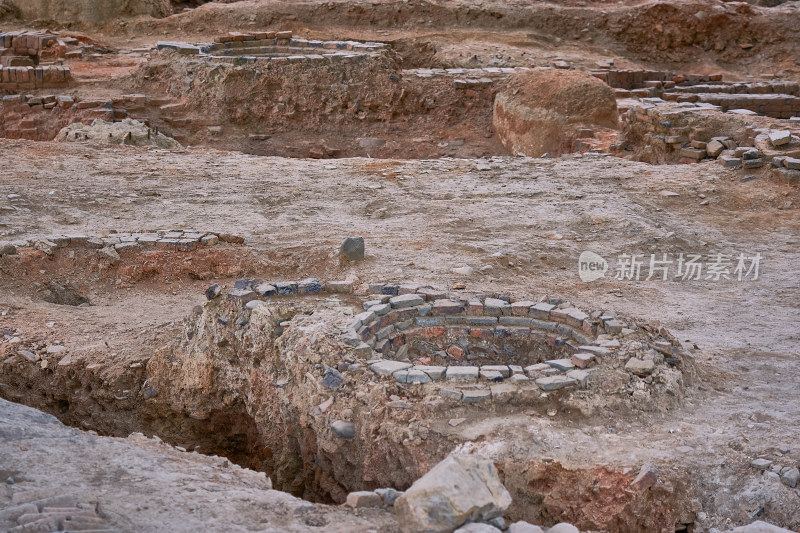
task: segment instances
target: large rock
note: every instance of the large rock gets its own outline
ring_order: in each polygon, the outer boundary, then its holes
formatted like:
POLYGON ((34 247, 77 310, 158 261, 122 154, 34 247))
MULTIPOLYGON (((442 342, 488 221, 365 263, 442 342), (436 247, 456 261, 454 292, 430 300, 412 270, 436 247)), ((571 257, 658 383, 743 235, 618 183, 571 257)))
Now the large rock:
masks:
POLYGON ((493 121, 494 127, 502 143, 513 153, 522 153, 531 157, 538 157, 546 153, 554 154, 572 151, 572 144, 581 128, 597 126, 616 129, 618 125, 616 101, 612 89, 601 81, 587 73, 572 71, 548 70, 541 69, 522 72, 511 77, 504 88, 499 91, 495 99, 493 121))
POLYGON ((501 482, 497 470, 490 460, 476 456, 449 456, 413 484, 396 502, 394 508, 403 531, 418 533, 449 533, 467 522, 486 521, 502 515, 511 503, 511 496, 501 482))

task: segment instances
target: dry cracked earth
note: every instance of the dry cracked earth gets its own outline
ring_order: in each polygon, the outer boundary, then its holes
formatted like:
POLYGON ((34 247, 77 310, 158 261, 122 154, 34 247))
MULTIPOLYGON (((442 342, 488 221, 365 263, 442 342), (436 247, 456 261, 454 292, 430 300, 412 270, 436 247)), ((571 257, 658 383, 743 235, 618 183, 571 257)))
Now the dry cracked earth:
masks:
MULTIPOLYGON (((616 147, 618 131, 597 142, 602 150, 567 150, 541 158, 516 154, 501 143, 491 125, 491 90, 476 89, 465 111, 450 101, 441 124, 426 122, 426 109, 406 107, 410 114, 317 122, 298 115, 268 124, 266 114, 237 121, 221 135, 207 135, 205 122, 178 148, 85 142, 0 138, 0 240, 18 245, 0 255, 0 528, 26 532, 2 510, 32 502, 37 508, 74 508, 76 526, 51 523, 35 531, 81 530, 126 531, 402 531, 392 508, 354 508, 343 503, 348 492, 388 487, 403 490, 448 454, 477 454, 492 459, 514 499, 504 518, 547 526, 570 521, 583 531, 726 531, 760 519, 795 532, 800 530, 800 487, 783 478, 800 463, 800 298, 797 181, 776 179, 770 165, 745 171, 708 159, 693 163, 650 164, 616 147), (428 409, 420 389, 388 387, 382 402, 411 401, 409 416, 375 409, 373 431, 350 442, 312 429, 305 419, 321 416, 315 398, 282 397, 280 376, 270 376, 269 401, 233 391, 254 374, 208 373, 183 361, 187 381, 156 392, 152 384, 179 365, 178 351, 213 282, 230 292, 238 279, 349 281, 355 294, 342 297, 358 313, 372 282, 429 285, 458 295, 497 294, 536 301, 560 298, 586 310, 601 309, 667 328, 697 367, 686 372, 680 398, 627 399, 580 409, 556 394, 545 411, 489 404, 428 409), (758 276, 725 279, 617 279, 619 259, 640 253, 646 267, 651 255, 760 256, 758 276), (119 234, 152 234, 160 230, 216 235, 211 245, 163 246, 99 256, 109 243, 87 249, 35 244, 64 234, 113 239, 119 234), (605 277, 586 283, 579 275, 579 256, 594 251, 609 262, 605 277), (342 262, 339 247, 347 237, 364 237, 365 257, 342 262), (644 465, 653 465, 659 480, 644 496, 630 485, 644 465), (410 449, 402 474, 370 456, 410 449), (201 419, 186 392, 195 388, 209 397, 210 414, 201 419), (356 140, 381 136, 393 149, 368 155, 356 140), (306 139, 314 146, 341 142, 341 152, 308 158, 306 139), (275 141, 256 149, 246 133, 268 131, 275 141), (280 447, 264 444, 270 431, 286 440, 280 447)), ((681 33, 681 19, 699 2, 354 2, 244 1, 165 5, 176 14, 136 13, 89 19, 82 7, 31 14, 8 8, 0 30, 51 30, 95 45, 73 64, 74 86, 28 90, 32 95, 72 94, 76 99, 163 90, 166 104, 202 94, 178 89, 186 68, 156 72, 150 86, 135 80, 152 58, 140 50, 161 41, 207 42, 229 31, 288 29, 311 38, 372 40, 391 43, 402 68, 526 67, 567 60, 575 71, 612 58, 619 67, 704 73, 720 71, 732 80, 800 79, 797 1, 779 5, 709 2, 703 4, 748 11, 749 22, 736 18, 681 33), (660 28, 648 41, 636 21, 660 28), (590 29, 572 36, 570 22, 590 29)), ((441 101, 448 101, 445 87, 425 86, 441 101)), ((213 101, 215 114, 232 93, 213 101)), ((207 344, 211 359, 221 344, 207 344)))

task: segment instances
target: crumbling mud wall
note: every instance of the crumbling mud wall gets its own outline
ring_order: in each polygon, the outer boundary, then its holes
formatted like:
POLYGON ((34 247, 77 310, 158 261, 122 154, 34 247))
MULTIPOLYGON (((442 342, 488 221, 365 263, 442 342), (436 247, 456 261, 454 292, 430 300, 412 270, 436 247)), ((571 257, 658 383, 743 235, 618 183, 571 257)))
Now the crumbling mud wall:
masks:
POLYGON ((166 52, 151 60, 136 76, 143 92, 152 91, 165 92, 172 97, 186 102, 187 110, 202 110, 203 115, 241 125, 255 124, 266 121, 274 125, 304 122, 308 124, 331 123, 340 124, 354 119, 372 121, 390 119, 393 110, 391 104, 400 97, 401 90, 397 62, 387 54, 366 57, 344 58, 338 60, 298 61, 291 60, 250 63, 243 57, 239 63, 218 62, 205 59, 179 61, 173 52, 166 52))

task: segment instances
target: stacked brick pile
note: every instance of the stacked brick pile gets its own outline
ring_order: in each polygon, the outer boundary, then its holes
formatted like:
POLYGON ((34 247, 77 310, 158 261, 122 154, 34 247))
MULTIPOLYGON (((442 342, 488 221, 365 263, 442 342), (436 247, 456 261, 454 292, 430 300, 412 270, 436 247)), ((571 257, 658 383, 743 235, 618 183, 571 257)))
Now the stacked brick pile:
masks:
POLYGON ((54 87, 66 85, 71 79, 71 73, 68 67, 52 65, 48 66, 39 66, 42 62, 53 61, 64 56, 66 52, 66 46, 51 34, 19 31, 0 34, 0 89, 5 89, 54 87))
POLYGON ((52 55, 52 52, 56 52, 55 57, 63 57, 65 50, 64 45, 60 43, 54 35, 44 33, 19 31, 15 32, 0 33, 0 56, 26 56, 38 58, 43 55, 52 55))
POLYGON ((48 66, 10 66, 0 68, 0 89, 8 90, 31 89, 67 86, 72 80, 72 75, 69 67, 58 65, 50 65, 48 66))
POLYGON ((688 94, 682 95, 678 93, 664 94, 664 99, 677 101, 700 102, 719 106, 723 111, 738 110, 746 110, 761 115, 777 118, 787 119, 800 114, 800 97, 788 94, 752 94, 742 93, 738 94, 724 93, 710 93, 688 94))
POLYGON ((762 119, 772 127, 766 128, 761 124, 744 127, 745 135, 736 140, 728 136, 711 133, 714 129, 743 130, 739 122, 749 120, 747 115, 738 115, 742 119, 734 124, 726 121, 721 108, 708 104, 674 103, 655 98, 643 100, 640 104, 634 105, 622 114, 623 131, 627 137, 633 131, 642 138, 644 144, 677 156, 682 163, 694 163, 706 160, 716 160, 726 168, 750 170, 772 165, 778 174, 792 182, 800 182, 800 123, 800 119, 793 119, 789 121, 762 119))
MULTIPOLYGON (((722 80, 722 74, 708 75, 678 75, 663 71, 631 70, 605 70, 601 71, 593 71, 592 75, 605 82, 611 87, 620 90, 622 96, 628 96, 623 92, 662 87, 672 88, 679 84, 691 86, 702 83, 722 80)), ((643 96, 653 96, 651 93, 643 96)))
POLYGON ((151 97, 140 94, 121 95, 112 99, 82 99, 68 95, 25 96, 17 94, 3 97, 0 101, 0 138, 20 138, 34 140, 52 140, 61 129, 73 123, 80 122, 88 125, 97 118, 109 122, 132 118, 149 124, 153 119, 177 127, 186 127, 190 122, 185 118, 183 105, 174 103, 170 99, 162 97, 151 97))
POLYGON ((610 70, 593 72, 594 75, 615 89, 615 93, 618 98, 634 97, 639 98, 649 98, 660 97, 667 101, 686 102, 698 102, 719 106, 723 111, 736 110, 745 110, 770 117, 787 119, 800 114, 800 86, 797 82, 775 81, 748 83, 723 83, 721 74, 704 76, 696 75, 673 75, 667 72, 651 71, 610 70))

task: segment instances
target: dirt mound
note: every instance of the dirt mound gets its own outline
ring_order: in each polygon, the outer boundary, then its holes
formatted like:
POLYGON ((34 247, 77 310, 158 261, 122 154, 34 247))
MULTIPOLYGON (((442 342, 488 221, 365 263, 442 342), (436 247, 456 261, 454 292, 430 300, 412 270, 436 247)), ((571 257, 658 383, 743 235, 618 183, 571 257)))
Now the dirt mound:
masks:
POLYGON ((120 17, 129 16, 148 15, 156 17, 164 17, 172 14, 172 7, 169 0, 106 0, 99 2, 92 0, 13 0, 21 17, 28 20, 37 19, 44 19, 62 22, 71 22, 80 21, 84 23, 102 24, 115 21, 120 17))
POLYGON ((137 146, 157 146, 163 148, 176 148, 181 145, 170 137, 150 128, 144 124, 135 120, 129 119, 114 123, 110 123, 97 119, 90 125, 75 123, 63 128, 54 139, 59 142, 88 142, 106 144, 123 144, 137 146))
POLYGON ((612 90, 599 80, 584 72, 549 70, 542 69, 523 72, 510 78, 505 88, 499 92, 495 100, 494 113, 494 127, 504 145, 514 153, 521 152, 533 158, 548 153, 569 151, 580 127, 591 126, 616 128, 618 121, 616 102, 612 90))

